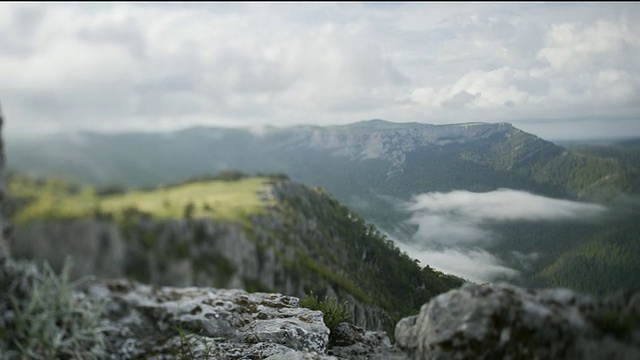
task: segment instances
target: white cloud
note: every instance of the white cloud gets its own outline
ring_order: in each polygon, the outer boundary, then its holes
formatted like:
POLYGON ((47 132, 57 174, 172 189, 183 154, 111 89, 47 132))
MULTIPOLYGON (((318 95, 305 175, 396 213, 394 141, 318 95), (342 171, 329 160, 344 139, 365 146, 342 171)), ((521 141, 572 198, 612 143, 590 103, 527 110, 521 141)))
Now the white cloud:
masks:
POLYGON ((478 193, 460 190, 447 193, 436 192, 423 194, 416 196, 407 208, 417 214, 423 215, 440 214, 468 220, 473 222, 495 220, 559 220, 592 218, 601 214, 607 209, 600 205, 576 202, 567 200, 554 199, 532 194, 527 192, 508 189, 500 189, 492 192, 478 193))
POLYGON ((624 24, 617 24, 606 21, 599 21, 595 24, 586 27, 573 23, 564 23, 552 26, 547 34, 548 44, 538 52, 538 58, 547 61, 554 70, 572 73, 578 73, 586 69, 599 68, 603 66, 615 66, 628 61, 627 55, 632 55, 637 49, 640 44, 640 35, 633 32, 624 24), (624 54, 631 49, 632 54, 624 54))
MULTIPOLYGON (((488 225, 498 222, 513 221, 589 221, 606 213, 608 209, 599 205, 549 198, 521 191, 505 189, 481 193, 465 191, 454 191, 447 193, 433 192, 416 196, 408 203, 401 206, 412 214, 408 223, 418 228, 410 242, 398 245, 411 256, 421 261, 422 265, 427 265, 475 281, 481 282, 516 276, 518 272, 503 264, 500 259, 486 251, 499 240, 489 229, 488 225)), ((513 257, 525 268, 538 259, 538 254, 525 254, 513 252, 513 257)))
POLYGON ((413 258, 419 260, 422 266, 428 266, 448 274, 452 274, 463 278, 473 282, 481 283, 493 281, 497 279, 507 280, 518 275, 517 271, 506 266, 497 258, 486 251, 479 249, 457 248, 454 247, 441 249, 433 249, 416 247, 412 244, 397 243, 399 248, 413 258))

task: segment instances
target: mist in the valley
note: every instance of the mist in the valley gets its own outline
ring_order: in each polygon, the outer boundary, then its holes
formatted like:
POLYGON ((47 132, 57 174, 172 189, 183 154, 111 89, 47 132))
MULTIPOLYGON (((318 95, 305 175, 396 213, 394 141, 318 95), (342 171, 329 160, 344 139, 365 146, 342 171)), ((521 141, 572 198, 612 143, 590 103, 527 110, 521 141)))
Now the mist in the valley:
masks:
MULTIPOLYGON (((491 231, 489 225, 509 221, 588 221, 606 214, 607 208, 600 205, 550 198, 516 190, 500 189, 495 191, 480 193, 459 190, 446 193, 436 192, 423 194, 413 197, 409 202, 401 204, 401 208, 411 213, 408 223, 418 229, 410 240, 403 243, 397 242, 399 247, 413 258, 418 259, 423 266, 428 265, 441 271, 459 276, 475 282, 484 282, 501 279, 508 279, 518 275, 518 271, 505 265, 499 258, 488 251, 491 245, 502 239, 491 231)), ((539 255, 535 253, 518 255, 524 263, 534 261, 539 255)))

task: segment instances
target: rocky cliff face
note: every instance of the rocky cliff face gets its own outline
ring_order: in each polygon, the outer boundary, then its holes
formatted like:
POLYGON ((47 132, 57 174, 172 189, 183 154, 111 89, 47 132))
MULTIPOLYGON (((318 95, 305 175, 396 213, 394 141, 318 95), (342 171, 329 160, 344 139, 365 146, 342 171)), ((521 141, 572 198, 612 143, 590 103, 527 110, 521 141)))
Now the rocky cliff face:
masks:
POLYGON ((363 303, 326 280, 310 274, 300 274, 286 263, 287 259, 276 256, 277 247, 263 249, 254 239, 249 239, 239 224, 217 222, 212 220, 204 219, 190 221, 186 220, 144 221, 125 229, 116 224, 87 219, 62 221, 42 221, 16 231, 16 241, 12 243, 16 256, 49 261, 56 270, 61 270, 67 255, 73 260, 72 277, 76 279, 88 275, 94 275, 100 278, 116 278, 127 276, 155 285, 166 286, 210 286, 267 291, 276 291, 301 297, 311 289, 347 302, 356 324, 372 329, 382 329, 390 319, 380 308, 363 303))
POLYGON ((129 277, 142 282, 162 286, 201 286, 284 293, 302 298, 311 291, 322 297, 327 296, 346 303, 355 324, 368 329, 391 329, 398 318, 412 312, 426 298, 459 285, 461 280, 446 276, 433 273, 437 282, 425 284, 419 267, 408 257, 376 235, 373 227, 367 227, 364 221, 324 193, 289 181, 276 181, 265 196, 274 199, 275 204, 260 215, 251 215, 241 221, 228 221, 205 218, 160 219, 141 213, 130 213, 125 219, 116 221, 103 216, 34 221, 19 227, 11 244, 15 257, 46 260, 59 272, 67 256, 71 256, 74 262, 71 278, 93 275, 103 278, 129 277), (428 294, 418 291, 425 288, 432 292, 428 294))
POLYGON ((506 123, 493 124, 483 123, 475 123, 451 125, 407 124, 396 124, 378 120, 372 120, 345 126, 323 127, 305 127, 286 129, 266 134, 265 141, 278 137, 287 137, 286 148, 290 151, 305 149, 327 150, 334 156, 342 156, 354 160, 380 159, 388 161, 395 167, 403 167, 406 154, 422 147, 433 147, 479 141, 496 135, 509 134, 521 131, 506 123))

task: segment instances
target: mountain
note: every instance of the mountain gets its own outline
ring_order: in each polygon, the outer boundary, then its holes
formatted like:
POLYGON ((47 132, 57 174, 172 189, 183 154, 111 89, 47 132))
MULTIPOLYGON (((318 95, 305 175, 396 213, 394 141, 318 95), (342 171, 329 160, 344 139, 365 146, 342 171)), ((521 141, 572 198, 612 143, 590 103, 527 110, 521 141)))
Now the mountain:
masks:
POLYGON ((521 276, 510 280, 526 286, 564 286, 591 293, 602 294, 615 290, 613 284, 629 287, 640 286, 637 279, 620 274, 640 272, 640 268, 631 261, 614 259, 612 254, 633 253, 640 242, 632 224, 637 222, 640 213, 635 198, 640 192, 640 158, 632 140, 606 147, 562 147, 516 128, 507 123, 473 123, 438 125, 370 120, 342 126, 300 126, 287 128, 241 129, 198 127, 170 133, 79 134, 54 136, 31 141, 7 141, 10 169, 37 175, 55 175, 105 187, 149 187, 176 182, 189 177, 234 170, 250 173, 284 173, 295 181, 320 187, 402 243, 413 243, 418 230, 405 204, 419 194, 463 190, 475 193, 485 193, 504 188, 519 190, 551 198, 598 202, 607 206, 613 216, 595 221, 514 221, 507 223, 486 224, 483 230, 497 240, 481 250, 496 255, 502 265, 515 269, 521 276), (612 272, 610 265, 623 264, 612 272), (617 251, 608 252, 612 243, 617 251), (535 260, 523 260, 522 255, 535 260))
MULTIPOLYGON (((0 212, 0 335, 0 358, 122 358, 298 358, 329 359, 483 358, 560 357, 570 359, 636 359, 640 355, 638 293, 625 292, 601 302, 563 289, 530 290, 501 285, 467 285, 434 298, 421 307, 420 314, 401 319, 395 327, 396 344, 393 348, 385 333, 367 331, 344 322, 329 330, 326 318, 330 314, 303 308, 297 298, 280 294, 257 293, 201 287, 176 288, 145 285, 129 280, 82 282, 83 290, 69 280, 67 265, 59 277, 46 265, 41 272, 32 262, 15 261, 5 249, 5 211, 0 212)), ((8 197, 0 196, 0 208, 14 211, 19 228, 40 227, 40 233, 31 239, 44 247, 26 247, 50 258, 54 250, 80 255, 75 258, 99 271, 122 271, 121 264, 143 271, 135 276, 146 277, 153 271, 175 281, 175 274, 201 274, 201 281, 226 281, 238 271, 233 262, 238 256, 221 260, 233 249, 243 252, 242 264, 263 269, 265 263, 285 263, 284 271, 297 273, 296 265, 307 267, 301 277, 288 279, 294 284, 306 280, 315 288, 327 285, 349 295, 351 285, 369 287, 374 296, 366 307, 393 307, 389 313, 402 312, 395 306, 412 303, 413 311, 426 296, 460 282, 426 268, 421 270, 374 229, 322 191, 295 184, 280 176, 247 179, 237 173, 225 173, 216 179, 198 180, 152 190, 125 192, 113 187, 100 192, 55 181, 13 178, 8 197), (350 278, 339 277, 332 271, 349 269, 354 262, 349 256, 363 253, 357 261, 361 272, 350 278), (302 265, 285 252, 291 248, 296 255, 314 254, 319 260, 304 258, 302 265), (280 238, 262 231, 265 225, 275 230, 288 223, 280 238), (376 284, 394 293, 377 298, 376 284), (336 260, 328 265, 321 264, 325 253, 336 260), (400 268, 400 277, 389 283, 388 276, 400 268), (131 257, 127 250, 144 248, 144 252, 131 257), (235 227, 242 231, 230 237, 226 231, 235 227), (272 249, 282 250, 273 257, 263 256, 272 249), (301 233, 300 223, 312 232, 301 233), (200 256, 202 268, 192 261, 200 256), (407 295, 407 286, 416 292, 407 295), (252 259, 250 253, 263 254, 252 259)), ((2 141, 0 137, 0 173, 4 170, 2 141)), ((243 279, 265 286, 264 277, 243 279)), ((4 179, 0 178, 0 194, 4 189, 4 179)), ((20 240, 14 246, 25 246, 20 240)))
POLYGON ((429 298, 462 284, 462 280, 418 265, 371 225, 319 188, 312 189, 279 176, 263 177, 245 177, 237 173, 224 173, 215 178, 195 180, 153 189, 125 192, 96 193, 95 189, 73 186, 61 181, 42 181, 14 177, 8 185, 16 229, 10 248, 16 258, 45 259, 60 271, 67 255, 72 255, 75 263, 73 279, 90 274, 105 278, 126 277, 156 285, 191 286, 210 286, 292 294, 301 298, 310 292, 345 300, 356 324, 372 329, 391 329, 399 318, 415 312, 429 298))
POLYGON ((287 128, 267 128, 260 130, 198 127, 171 133, 78 134, 55 136, 33 140, 7 141, 7 150, 11 155, 10 168, 39 175, 54 175, 70 177, 74 180, 103 185, 115 183, 127 186, 152 186, 179 181, 185 178, 228 170, 237 170, 249 173, 286 173, 293 179, 307 184, 321 186, 350 205, 361 208, 376 195, 406 197, 408 193, 462 189, 485 191, 501 187, 517 188, 559 197, 610 199, 619 191, 630 193, 640 192, 637 167, 632 167, 622 159, 586 154, 566 149, 515 128, 507 123, 474 123, 447 125, 434 125, 414 123, 393 123, 380 120, 371 120, 343 126, 302 126, 287 128), (462 172, 473 176, 459 176, 462 172), (47 152, 39 151, 46 146, 47 152))

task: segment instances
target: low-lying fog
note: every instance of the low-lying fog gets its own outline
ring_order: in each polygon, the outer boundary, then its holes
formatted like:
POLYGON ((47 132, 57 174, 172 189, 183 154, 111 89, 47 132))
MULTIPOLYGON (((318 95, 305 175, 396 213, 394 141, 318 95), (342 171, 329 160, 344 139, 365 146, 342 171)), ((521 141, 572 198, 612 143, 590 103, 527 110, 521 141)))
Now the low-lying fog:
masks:
MULTIPOLYGON (((496 278, 508 278, 519 274, 516 270, 508 267, 485 249, 499 239, 486 227, 486 224, 513 221, 587 221, 603 215, 608 210, 604 206, 566 200, 560 200, 509 189, 500 189, 495 191, 480 193, 465 191, 454 191, 446 193, 434 192, 415 196, 410 202, 401 204, 402 208, 410 212, 411 216, 408 222, 418 228, 410 242, 396 242, 399 247, 424 265, 428 265, 446 273, 454 274, 475 282, 486 282, 496 278)), ((524 259, 536 259, 537 253, 518 255, 524 259)))

